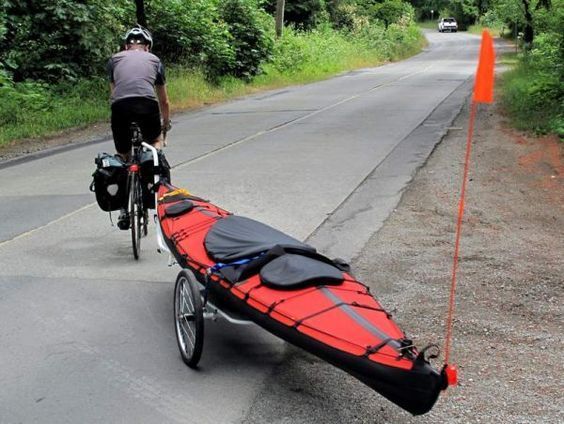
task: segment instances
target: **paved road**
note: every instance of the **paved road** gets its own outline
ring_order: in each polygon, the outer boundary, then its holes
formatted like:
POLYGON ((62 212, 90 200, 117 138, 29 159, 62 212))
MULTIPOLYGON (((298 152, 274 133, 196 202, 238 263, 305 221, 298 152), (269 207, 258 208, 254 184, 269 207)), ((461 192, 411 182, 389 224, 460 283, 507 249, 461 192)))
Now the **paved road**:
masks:
MULTIPOLYGON (((87 189, 96 152, 113 150, 110 141, 84 146, 15 165, 0 167, 0 341, 0 423, 137 422, 233 423, 242 420, 273 367, 284 360, 285 344, 254 326, 236 327, 218 321, 207 326, 206 345, 200 371, 190 371, 180 361, 173 332, 172 291, 177 268, 167 268, 166 258, 154 252, 154 236, 144 240, 144 252, 139 264, 132 260, 128 235, 111 226, 107 214, 100 213, 87 189)), ((233 211, 267 222, 301 239, 307 239, 328 254, 351 259, 359 253, 366 242, 392 210, 417 167, 421 166, 452 122, 468 92, 468 80, 475 70, 479 38, 461 33, 443 34, 429 33, 430 48, 410 60, 373 69, 363 69, 324 82, 265 93, 176 117, 167 154, 174 166, 173 181, 233 211)))

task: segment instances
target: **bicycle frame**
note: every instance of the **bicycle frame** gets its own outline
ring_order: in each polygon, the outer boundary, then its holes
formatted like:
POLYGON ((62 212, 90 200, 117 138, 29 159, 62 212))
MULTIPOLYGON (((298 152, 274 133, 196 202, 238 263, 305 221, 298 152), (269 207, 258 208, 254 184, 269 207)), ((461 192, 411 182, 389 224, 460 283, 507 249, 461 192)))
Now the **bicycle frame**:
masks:
MULTIPOLYGON (((156 170, 159 166, 159 158, 157 148, 142 140, 139 128, 137 124, 132 124, 133 135, 132 139, 133 155, 133 163, 129 165, 128 169, 130 174, 135 173, 139 174, 140 168, 139 158, 141 147, 151 151, 153 160, 153 168, 156 170)), ((164 252, 170 252, 164 241, 161 229, 160 224, 156 226, 157 243, 158 247, 157 250, 159 253, 164 252)), ((160 173, 156 172, 154 174, 154 187, 157 188, 161 178, 160 173)), ((128 201, 128 211, 132 210, 132 200, 130 195, 128 201)), ((154 197, 155 195, 155 205, 157 205, 158 199, 158 190, 155 190, 154 197)), ((153 218, 155 223, 158 221, 156 212, 156 208, 153 218)), ((173 261, 169 260, 170 264, 173 261)))
MULTIPOLYGON (((158 223, 157 213, 155 207, 154 220, 156 224, 157 222, 156 229, 157 243, 158 247, 157 250, 159 253, 166 252, 171 253, 166 244, 160 227, 160 223, 158 223)), ((159 165, 158 154, 157 149, 151 145, 145 142, 142 142, 141 145, 151 151, 153 156, 153 164, 155 169, 157 169, 159 165)), ((159 173, 155 173, 154 178, 154 182, 156 188, 160 181, 160 177, 159 173)), ((159 191, 155 190, 155 206, 159 205, 158 204, 158 192, 159 191)))

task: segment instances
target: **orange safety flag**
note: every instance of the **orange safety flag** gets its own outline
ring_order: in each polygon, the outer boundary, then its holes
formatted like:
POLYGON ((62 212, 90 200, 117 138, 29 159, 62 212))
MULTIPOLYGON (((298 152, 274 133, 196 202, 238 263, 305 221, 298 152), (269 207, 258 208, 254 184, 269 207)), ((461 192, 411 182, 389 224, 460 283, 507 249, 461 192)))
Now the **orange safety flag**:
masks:
POLYGON ((484 30, 482 34, 482 39, 478 66, 473 96, 473 101, 479 103, 492 103, 493 99, 494 75, 495 52, 494 49, 493 40, 490 34, 487 30, 484 30))

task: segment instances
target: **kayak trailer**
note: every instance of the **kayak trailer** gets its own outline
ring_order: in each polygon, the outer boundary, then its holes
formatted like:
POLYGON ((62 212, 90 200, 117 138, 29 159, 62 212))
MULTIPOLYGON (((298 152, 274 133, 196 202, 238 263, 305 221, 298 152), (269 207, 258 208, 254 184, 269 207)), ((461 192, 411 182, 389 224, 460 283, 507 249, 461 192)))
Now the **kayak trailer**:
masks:
POLYGON ((424 414, 432 408, 441 392, 449 386, 445 370, 438 371, 428 362, 439 354, 435 344, 419 351, 394 322, 391 316, 374 297, 367 286, 354 278, 348 265, 339 259, 330 259, 317 252, 315 248, 260 222, 231 213, 182 189, 164 183, 159 186, 157 206, 159 251, 168 251, 182 269, 177 276, 174 294, 174 319, 176 336, 182 359, 189 367, 196 368, 201 357, 204 339, 204 320, 221 317, 236 325, 256 324, 278 337, 315 355, 350 374, 394 403, 414 415, 424 414))

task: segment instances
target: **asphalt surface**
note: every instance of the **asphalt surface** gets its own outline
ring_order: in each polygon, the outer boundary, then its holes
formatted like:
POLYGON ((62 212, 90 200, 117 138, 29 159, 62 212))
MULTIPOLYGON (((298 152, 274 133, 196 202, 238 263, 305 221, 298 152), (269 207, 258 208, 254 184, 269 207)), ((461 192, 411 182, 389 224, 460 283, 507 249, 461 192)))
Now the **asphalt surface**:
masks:
MULTIPOLYGON (((179 358, 173 329, 172 296, 177 267, 167 267, 167 258, 155 251, 154 226, 144 241, 141 261, 132 259, 129 234, 111 226, 107 215, 98 210, 89 188, 96 152, 114 150, 108 141, 56 152, 41 158, 0 166, 0 340, 0 423, 144 422, 231 423, 242 421, 272 370, 285 360, 286 344, 254 326, 235 326, 222 322, 207 323, 204 353, 199 372, 187 369, 179 358)), ((320 83, 268 92, 176 117, 166 153, 173 167, 173 182, 232 211, 266 222, 300 239, 307 239, 323 252, 348 259, 355 257, 397 204, 401 193, 455 118, 469 92, 469 79, 475 70, 479 38, 462 33, 448 34, 429 33, 430 44, 425 52, 409 60, 372 69, 359 70, 320 83)))

